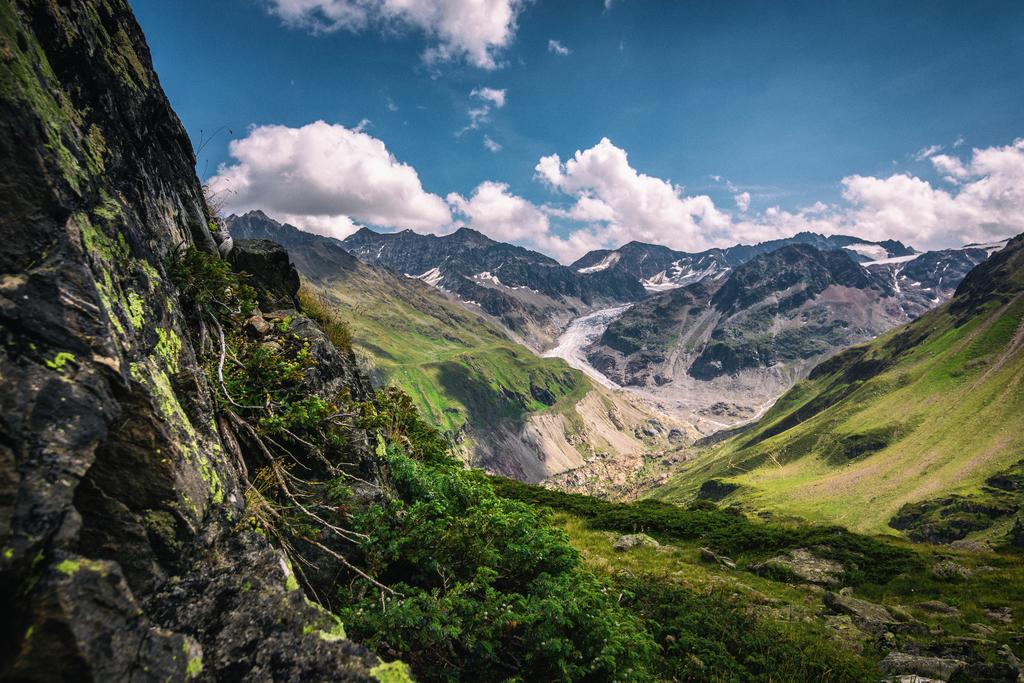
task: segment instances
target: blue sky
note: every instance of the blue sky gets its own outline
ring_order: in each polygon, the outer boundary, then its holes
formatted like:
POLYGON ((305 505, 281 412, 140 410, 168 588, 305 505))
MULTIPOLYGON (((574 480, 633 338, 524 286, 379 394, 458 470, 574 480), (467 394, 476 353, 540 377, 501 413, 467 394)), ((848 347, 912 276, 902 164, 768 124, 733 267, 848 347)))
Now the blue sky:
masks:
MULTIPOLYGON (((313 230, 341 235, 355 224, 443 232, 462 222, 569 260, 587 248, 638 238, 694 249, 731 241, 754 241, 798 228, 856 229, 870 238, 892 235, 931 247, 1018 231, 1019 206, 1003 207, 964 192, 996 172, 1008 187, 1019 178, 1005 168, 1024 152, 1013 143, 1024 134, 1024 2, 689 3, 617 0, 607 8, 602 0, 486 0, 496 18, 489 35, 459 24, 461 0, 439 0, 418 13, 387 13, 388 0, 175 0, 132 0, 165 89, 199 151, 198 172, 207 179, 223 164, 250 180, 249 196, 226 208, 249 208, 275 193, 261 187, 303 160, 291 150, 288 162, 256 172, 229 154, 229 141, 248 137, 252 126, 275 126, 264 141, 321 120, 336 129, 311 131, 304 149, 336 142, 352 154, 375 154, 367 140, 381 142, 405 170, 381 184, 405 209, 327 198, 300 192, 309 209, 288 200, 264 209, 313 230), (538 161, 555 153, 564 162, 578 150, 593 152, 579 164, 538 179, 538 161), (880 200, 878 192, 888 192, 902 214, 894 222, 892 205, 865 207, 880 200), (485 88, 504 91, 503 104, 470 94, 485 88), (901 196, 929 195, 917 209, 900 204, 901 196), (336 16, 361 15, 325 27, 336 16), (962 203, 934 216, 948 201, 962 203), (999 155, 988 162, 974 150, 999 155), (552 39, 570 52, 558 55, 552 39)), ((309 173, 343 178, 357 168, 320 168, 309 173)))

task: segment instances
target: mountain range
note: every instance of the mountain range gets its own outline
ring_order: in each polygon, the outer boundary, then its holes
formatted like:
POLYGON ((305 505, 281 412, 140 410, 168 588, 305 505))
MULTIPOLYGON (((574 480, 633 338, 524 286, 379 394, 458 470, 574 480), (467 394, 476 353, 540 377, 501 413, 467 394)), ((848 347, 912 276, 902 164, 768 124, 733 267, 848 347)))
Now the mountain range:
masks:
POLYGON ((895 257, 900 263, 858 263, 845 248, 822 251, 808 244, 795 242, 761 253, 731 269, 655 295, 630 307, 584 350, 591 365, 620 385, 637 387, 673 403, 697 421, 701 417, 726 424, 755 416, 825 356, 855 343, 865 341, 903 323, 951 295, 950 285, 955 286, 971 266, 987 257, 985 250, 969 249, 895 257))
MULTIPOLYGON (((507 331, 473 306, 460 305, 458 299, 427 282, 354 258, 338 240, 307 233, 255 211, 227 218, 226 225, 235 241, 266 239, 284 245, 312 295, 348 322, 354 344, 376 386, 397 385, 411 397, 422 414, 450 439, 462 459, 470 465, 532 483, 580 466, 586 459, 614 452, 642 460, 646 454, 656 454, 693 439, 694 431, 594 382, 559 358, 542 358, 508 337, 507 331)), ((493 260, 503 251, 517 262, 529 257, 527 251, 484 240, 493 260)), ((455 244, 461 249, 478 234, 467 231, 441 246, 455 244)))
MULTIPOLYGON (((340 242, 340 246, 368 266, 379 267, 437 290, 450 303, 497 324, 510 341, 564 360, 613 393, 619 388, 633 406, 681 419, 687 433, 709 433, 755 418, 823 358, 854 343, 865 341, 910 320, 948 298, 969 269, 986 258, 999 244, 922 253, 895 240, 871 241, 849 236, 800 233, 791 238, 690 254, 634 241, 614 251, 593 251, 568 267, 534 251, 496 241, 466 227, 441 237, 410 232, 378 233, 364 227, 340 242)), ((279 239, 273 229, 252 229, 252 224, 277 225, 260 212, 228 218, 232 230, 279 239)), ((321 275, 298 254, 299 269, 309 276, 321 275)), ((449 420, 436 417, 435 423, 456 433, 449 420)), ((569 461, 562 458, 548 474, 560 472, 569 461)), ((427 414, 444 416, 444 408, 435 405, 427 414)))
POLYGON ((799 244, 812 246, 821 251, 844 250, 857 262, 869 262, 884 259, 912 256, 918 252, 894 240, 874 242, 851 236, 839 235, 826 236, 809 232, 801 232, 789 238, 773 240, 751 245, 740 245, 694 253, 680 252, 663 246, 638 242, 630 242, 615 250, 597 250, 589 252, 570 266, 579 273, 594 273, 610 270, 628 273, 640 281, 647 291, 660 291, 688 284, 710 277, 717 277, 761 254, 768 253, 784 246, 799 244))

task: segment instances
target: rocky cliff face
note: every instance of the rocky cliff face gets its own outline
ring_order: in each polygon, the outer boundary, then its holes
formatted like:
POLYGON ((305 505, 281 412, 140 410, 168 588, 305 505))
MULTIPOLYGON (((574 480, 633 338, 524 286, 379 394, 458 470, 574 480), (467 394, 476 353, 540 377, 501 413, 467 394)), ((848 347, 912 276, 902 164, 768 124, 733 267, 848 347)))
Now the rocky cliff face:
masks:
MULTIPOLYGON (((208 328, 188 319, 166 264, 179 247, 216 253, 189 142, 160 87, 140 30, 125 0, 16 0, 0 6, 0 240, 0 321, 4 333, 0 358, 0 610, 3 614, 0 678, 11 680, 182 680, 187 678, 266 680, 373 680, 377 657, 345 639, 336 622, 302 594, 292 568, 266 538, 242 525, 253 445, 213 410, 216 393, 201 362, 215 346, 208 328)), ((366 391, 349 355, 339 352, 312 323, 296 314, 289 324, 318 357, 331 360, 305 375, 305 390, 314 395, 344 386, 355 395, 366 391)), ((256 331, 273 344, 280 327, 256 331)), ((255 255, 272 272, 283 264, 255 255)))
POLYGON ((694 421, 705 420, 715 429, 751 417, 785 391, 825 355, 878 334, 908 320, 892 282, 862 267, 841 250, 823 251, 797 243, 763 254, 735 268, 726 278, 705 280, 658 295, 635 305, 613 323, 587 351, 591 363, 619 384, 641 388, 689 413, 694 421))

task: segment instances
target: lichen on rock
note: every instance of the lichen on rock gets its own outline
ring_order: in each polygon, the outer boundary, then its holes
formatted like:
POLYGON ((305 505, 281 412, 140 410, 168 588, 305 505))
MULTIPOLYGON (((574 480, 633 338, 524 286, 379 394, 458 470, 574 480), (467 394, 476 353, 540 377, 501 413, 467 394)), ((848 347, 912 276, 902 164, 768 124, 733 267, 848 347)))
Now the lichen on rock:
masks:
MULTIPOLYGON (((0 560, 0 606, 5 647, 0 648, 0 675, 19 680, 89 679, 94 680, 373 680, 378 657, 346 639, 343 626, 308 599, 294 575, 286 587, 276 566, 281 554, 268 537, 243 528, 249 471, 243 446, 218 411, 219 387, 209 381, 210 334, 185 313, 167 267, 173 254, 182 249, 217 254, 209 227, 212 217, 195 174, 191 144, 158 83, 144 39, 126 0, 14 0, 0 4, 0 202, 0 323, 5 333, 0 356, 0 560)), ((316 354, 338 364, 334 372, 319 368, 306 379, 360 395, 365 389, 353 362, 297 315, 294 333, 303 335, 316 354)), ((289 282, 295 271, 285 257, 274 262, 280 282, 289 282)))

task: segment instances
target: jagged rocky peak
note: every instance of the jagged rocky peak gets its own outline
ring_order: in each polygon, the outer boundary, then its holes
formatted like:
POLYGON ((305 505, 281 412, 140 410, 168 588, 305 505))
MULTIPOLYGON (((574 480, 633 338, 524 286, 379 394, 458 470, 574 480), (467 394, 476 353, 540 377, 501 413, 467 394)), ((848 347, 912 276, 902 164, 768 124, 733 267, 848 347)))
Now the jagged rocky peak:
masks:
MULTIPOLYGON (((297 281, 284 253, 268 245, 235 245, 263 304, 241 330, 243 309, 253 304, 217 252, 209 227, 217 225, 203 198, 189 141, 158 83, 141 30, 125 0, 13 1, 0 8, 0 207, 0 321, 4 334, 0 365, 0 607, 3 614, 0 677, 12 680, 372 680, 378 657, 346 639, 336 621, 297 589, 296 569, 245 517, 261 455, 245 426, 215 407, 229 394, 208 372, 224 354, 221 339, 284 353, 295 338, 308 345, 300 387, 306 396, 326 396, 342 390, 357 398, 368 391, 349 351, 336 349, 316 325, 296 311, 275 313, 272 308, 293 305, 297 281), (235 283, 210 294, 211 282, 235 283)), ((385 485, 380 473, 365 471, 359 477, 385 485)))
POLYGON ((571 266, 579 272, 590 273, 609 270, 627 273, 640 280, 648 292, 658 292, 686 285, 707 278, 721 278, 730 270, 761 254, 768 253, 789 245, 808 245, 822 251, 843 251, 857 262, 866 263, 881 259, 909 256, 918 252, 895 240, 874 242, 855 237, 842 235, 826 236, 809 232, 801 232, 792 237, 764 242, 754 245, 738 245, 693 253, 673 250, 664 246, 632 241, 615 250, 599 250, 588 253, 571 266))
POLYGON ((777 305, 780 309, 810 298, 832 285, 861 289, 873 288, 883 292, 889 289, 881 278, 874 277, 842 251, 821 251, 809 245, 791 244, 756 257, 737 268, 712 298, 712 304, 725 313, 732 313, 773 296, 782 298, 777 305))

